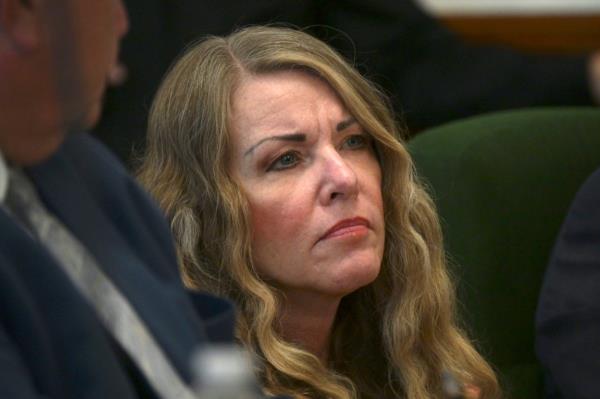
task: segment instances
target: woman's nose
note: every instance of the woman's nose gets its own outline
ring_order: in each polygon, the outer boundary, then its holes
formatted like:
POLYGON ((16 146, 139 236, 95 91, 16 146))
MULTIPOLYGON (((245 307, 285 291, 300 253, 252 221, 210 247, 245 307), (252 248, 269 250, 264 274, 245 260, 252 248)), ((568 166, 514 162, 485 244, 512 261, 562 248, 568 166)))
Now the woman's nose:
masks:
POLYGON ((340 155, 337 151, 332 149, 323 158, 321 184, 319 196, 322 204, 327 204, 340 199, 346 199, 355 197, 358 192, 358 180, 355 171, 350 163, 340 155))

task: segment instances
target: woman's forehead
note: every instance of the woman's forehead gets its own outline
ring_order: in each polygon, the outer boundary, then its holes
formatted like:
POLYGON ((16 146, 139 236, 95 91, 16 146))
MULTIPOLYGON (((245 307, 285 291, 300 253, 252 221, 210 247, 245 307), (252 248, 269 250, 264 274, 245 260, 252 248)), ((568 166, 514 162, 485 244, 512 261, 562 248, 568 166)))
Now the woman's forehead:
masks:
POLYGON ((347 114, 346 108, 330 85, 322 79, 302 71, 278 71, 266 74, 254 75, 244 78, 233 94, 232 99, 232 119, 238 123, 259 123, 263 124, 276 123, 299 123, 304 116, 314 111, 314 107, 328 107, 329 113, 347 114))

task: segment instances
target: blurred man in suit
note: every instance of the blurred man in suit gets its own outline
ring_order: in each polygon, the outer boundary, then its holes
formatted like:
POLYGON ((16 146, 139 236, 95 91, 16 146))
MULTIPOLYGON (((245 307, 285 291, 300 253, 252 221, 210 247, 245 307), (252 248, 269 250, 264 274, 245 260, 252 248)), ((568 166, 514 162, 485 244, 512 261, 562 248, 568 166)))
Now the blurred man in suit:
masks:
POLYGON ((577 193, 557 238, 546 273, 540 296, 536 318, 536 352, 546 373, 545 386, 547 399, 578 398, 600 398, 600 313, 600 168, 590 176, 577 193))
POLYGON ((186 293, 180 281, 171 237, 161 214, 111 154, 89 136, 78 132, 94 125, 100 115, 105 85, 114 77, 120 40, 128 29, 128 19, 121 0, 0 0, 0 398, 192 398, 190 355, 209 341, 231 341, 232 312, 228 304, 211 297, 186 293))

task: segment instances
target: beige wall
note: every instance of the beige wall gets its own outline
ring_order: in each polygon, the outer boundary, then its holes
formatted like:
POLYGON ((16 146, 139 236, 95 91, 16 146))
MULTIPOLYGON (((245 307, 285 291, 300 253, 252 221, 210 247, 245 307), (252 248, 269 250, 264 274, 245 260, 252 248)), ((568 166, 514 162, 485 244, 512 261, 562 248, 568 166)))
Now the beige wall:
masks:
POLYGON ((562 14, 581 14, 592 13, 596 14, 600 13, 600 0, 417 0, 428 10, 434 14, 445 15, 459 14, 463 15, 472 14, 562 14))

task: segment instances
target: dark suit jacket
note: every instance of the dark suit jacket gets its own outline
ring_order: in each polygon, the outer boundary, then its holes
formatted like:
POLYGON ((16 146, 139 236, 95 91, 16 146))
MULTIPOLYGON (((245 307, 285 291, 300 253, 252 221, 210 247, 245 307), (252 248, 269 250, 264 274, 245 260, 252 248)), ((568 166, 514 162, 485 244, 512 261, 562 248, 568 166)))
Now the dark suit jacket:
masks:
POLYGON ((586 56, 563 56, 557 57, 528 55, 504 48, 468 45, 421 9, 414 0, 223 0, 216 3, 203 0, 125 0, 131 20, 131 30, 123 41, 122 58, 131 72, 125 86, 109 91, 104 116, 94 132, 125 160, 130 158, 133 144, 142 149, 145 135, 148 110, 160 80, 170 64, 188 43, 206 34, 226 35, 234 28, 250 24, 287 23, 301 27, 312 26, 309 32, 331 44, 356 63, 360 70, 390 93, 395 106, 410 127, 416 130, 487 111, 537 105, 568 105, 591 104, 592 100, 587 81, 586 56))
POLYGON ((576 196, 559 234, 546 274, 540 297, 536 323, 537 334, 536 347, 538 356, 547 374, 546 384, 547 398, 600 398, 600 168, 586 181, 576 196))
MULTIPOLYGON (((113 157, 90 136, 82 134, 70 137, 57 154, 43 164, 27 170, 47 207, 60 219, 94 256, 103 270, 127 298, 147 325, 168 357, 185 380, 190 381, 189 357, 195 348, 209 341, 232 341, 233 312, 228 303, 206 295, 188 295, 180 282, 171 236, 161 213, 113 157)), ((154 396, 136 368, 103 328, 95 314, 46 250, 31 239, 5 212, 0 210, 0 398, 83 398, 114 399, 154 396)))

